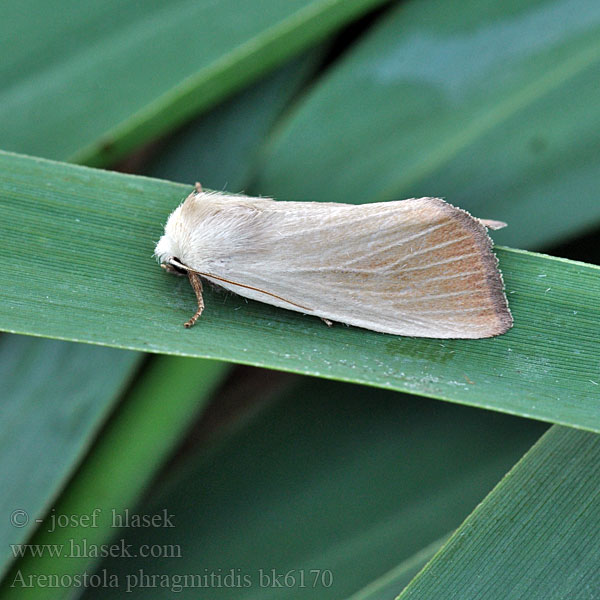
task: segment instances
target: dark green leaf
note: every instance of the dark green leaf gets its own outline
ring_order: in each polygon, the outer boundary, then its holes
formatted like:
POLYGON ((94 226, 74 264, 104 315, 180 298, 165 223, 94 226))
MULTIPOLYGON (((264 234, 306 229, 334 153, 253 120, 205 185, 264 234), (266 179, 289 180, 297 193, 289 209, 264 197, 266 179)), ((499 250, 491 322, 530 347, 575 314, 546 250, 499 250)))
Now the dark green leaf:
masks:
POLYGON ((554 426, 508 475, 462 525, 445 547, 400 596, 399 600, 441 598, 466 600, 488 598, 544 600, 593 600, 600 588, 600 444, 600 436, 589 433, 554 426))
POLYGON ((17 3, 4 2, 0 11, 0 30, 3 34, 3 58, 0 68, 0 146, 4 149, 98 165, 110 162, 183 122, 363 13, 383 0, 264 0, 260 2, 249 0, 189 0, 132 2, 85 0, 66 0, 58 6, 41 0, 24 0, 17 3))
POLYGON ((318 56, 323 53, 320 49, 291 62, 190 123, 170 140, 145 170, 145 174, 174 181, 193 183, 199 181, 206 188, 238 193, 246 190, 265 137, 281 112, 311 71, 318 56))
POLYGON ((121 393, 139 362, 139 355, 135 353, 47 340, 5 335, 0 340, 0 475, 5 484, 0 498, 0 546, 0 576, 14 557, 9 544, 23 543, 37 527, 36 519, 42 518, 86 452, 92 438, 105 420, 115 398, 121 393))
POLYGON ((429 561, 439 550, 449 537, 445 536, 437 540, 401 563, 396 567, 370 583, 366 586, 347 599, 349 600, 389 600, 395 597, 429 561))
POLYGON ((493 0, 472 0, 450 4, 442 0, 423 0, 401 3, 314 88, 273 141, 255 191, 285 200, 301 199, 357 203, 425 196, 440 196, 480 217, 508 221, 509 227, 495 234, 498 243, 537 249, 600 223, 600 203, 597 198, 600 144, 600 4, 595 0, 513 0, 499 3, 493 0))
POLYGON ((92 569, 101 547, 106 548, 115 531, 116 515, 131 514, 141 492, 162 464, 165 456, 185 431, 192 417, 207 401, 210 393, 223 374, 225 365, 185 358, 161 357, 154 361, 141 382, 132 391, 109 421, 78 472, 64 493, 55 503, 29 544, 36 548, 59 548, 53 556, 51 550, 36 556, 26 552, 7 575, 0 590, 1 599, 14 598, 65 598, 82 585, 75 583, 48 585, 46 577, 66 575, 65 582, 78 581, 71 578, 92 569), (59 519, 58 514, 67 519, 66 525, 59 519), (88 516, 88 521, 82 521, 78 516, 88 516))
MULTIPOLYGON (((145 544, 180 547, 179 557, 161 560, 116 558, 99 564, 98 570, 117 575, 120 582, 138 581, 130 597, 143 598, 149 591, 140 587, 140 569, 148 576, 165 576, 168 582, 181 574, 207 575, 205 589, 191 586, 178 593, 182 598, 197 598, 199 594, 214 598, 261 598, 344 598, 456 527, 461 520, 540 435, 543 426, 524 420, 336 382, 307 380, 222 444, 200 453, 136 510, 153 514, 168 505, 176 527, 115 531, 136 549, 145 544), (224 577, 232 572, 234 578, 248 576, 250 585, 230 587, 210 578, 211 573, 224 577), (286 586, 261 585, 261 568, 264 576, 291 573, 286 586), (299 584, 303 572, 305 588, 299 584)), ((123 588, 116 590, 92 589, 87 597, 120 597, 123 588)))

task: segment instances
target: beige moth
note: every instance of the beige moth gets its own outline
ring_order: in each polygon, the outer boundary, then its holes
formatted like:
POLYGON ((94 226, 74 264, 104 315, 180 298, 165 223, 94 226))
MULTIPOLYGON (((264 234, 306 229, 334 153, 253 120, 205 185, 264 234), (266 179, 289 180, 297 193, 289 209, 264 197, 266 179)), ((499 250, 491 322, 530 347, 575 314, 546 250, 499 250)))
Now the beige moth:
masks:
POLYGON ((198 300, 198 310, 184 326, 191 327, 203 312, 202 279, 248 298, 290 310, 320 317, 327 323, 338 322, 389 334, 434 338, 487 338, 507 332, 513 322, 504 291, 503 282, 486 228, 497 229, 506 224, 496 221, 480 220, 438 198, 424 198, 357 205, 340 203, 290 202, 205 191, 196 183, 196 188, 170 215, 155 250, 156 257, 167 271, 188 276, 198 300))

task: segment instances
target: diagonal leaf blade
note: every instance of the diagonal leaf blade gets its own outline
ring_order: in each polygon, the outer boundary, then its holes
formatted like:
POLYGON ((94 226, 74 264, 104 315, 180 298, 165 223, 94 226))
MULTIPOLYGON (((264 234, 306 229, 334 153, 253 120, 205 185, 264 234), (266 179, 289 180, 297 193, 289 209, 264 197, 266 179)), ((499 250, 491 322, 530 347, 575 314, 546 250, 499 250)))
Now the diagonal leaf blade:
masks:
POLYGON ((262 2, 230 0, 177 0, 166 4, 156 0, 127 4, 115 0, 99 3, 94 0, 66 0, 59 11, 52 5, 39 0, 26 0, 19 4, 3 3, 0 12, 0 33, 10 41, 3 44, 3 60, 0 69, 0 143, 5 149, 102 166, 177 126, 196 113, 213 105, 221 99, 368 10, 383 0, 266 0, 262 2), (37 128, 29 127, 34 114, 37 128))
POLYGON ((398 594, 398 590, 402 590, 434 556, 448 539, 449 536, 445 536, 428 545, 421 550, 366 586, 348 598, 347 600, 389 600, 398 594))
POLYGON ((400 596, 397 600, 424 599, 439 597, 464 600, 501 597, 507 600, 525 598, 550 600, 568 598, 574 600, 590 600, 600 588, 599 554, 600 520, 600 438, 592 433, 554 427, 542 438, 500 483, 457 531, 444 548, 425 568, 400 596))
POLYGON ((600 203, 596 200, 599 173, 597 131, 600 126, 600 4, 594 0, 523 0, 499 3, 489 0, 469 0, 451 8, 442 0, 407 1, 388 14, 311 90, 274 137, 254 189, 285 200, 318 199, 341 202, 365 202, 438 195, 482 217, 504 220, 511 226, 495 234, 498 243, 534 249, 557 242, 600 223, 600 203))
MULTIPOLYGON (((142 490, 146 487, 189 424, 189 418, 205 405, 226 369, 224 364, 183 358, 159 357, 151 365, 141 382, 131 390, 123 403, 108 422, 72 481, 57 501, 30 541, 31 546, 38 548, 60 548, 61 552, 55 554, 51 551, 37 555, 26 552, 18 559, 0 587, 1 598, 64 598, 69 586, 53 586, 44 584, 49 575, 68 578, 87 572, 93 565, 97 556, 93 549, 106 548, 115 530, 115 515, 122 515, 127 511, 131 512, 142 490), (67 525, 57 526, 56 515, 69 516, 86 515, 95 516, 91 524, 69 519, 67 525), (165 403, 165 398, 172 400, 171 406, 165 403)), ((22 542, 12 537, 11 544, 22 542)))
POLYGON ((205 188, 240 193, 246 189, 257 161, 257 157, 265 138, 283 110, 311 75, 324 52, 322 47, 306 53, 297 59, 289 62, 264 78, 195 119, 174 135, 163 145, 159 153, 145 168, 143 174, 192 184, 199 180, 205 188))
POLYGON ((139 364, 140 356, 136 353, 48 340, 5 335, 0 338, 0 385, 1 391, 0 412, 0 471, 3 481, 10 482, 0 494, 0 514, 7 516, 0 520, 0 576, 12 559, 9 544, 23 543, 35 530, 39 518, 43 517, 54 498, 58 496, 104 422, 113 402, 123 391, 139 364))
MULTIPOLYGON (((144 544, 179 545, 182 555, 174 560, 157 561, 142 557, 125 560, 117 557, 103 561, 96 569, 136 583, 128 596, 141 599, 146 593, 139 572, 170 579, 180 573, 201 574, 220 573, 249 578, 248 584, 235 589, 236 598, 248 600, 320 598, 324 600, 344 598, 453 529, 539 436, 544 426, 526 420, 348 384, 306 379, 227 438, 227 444, 217 444, 194 454, 143 502, 138 511, 151 515, 167 505, 173 513, 175 527, 156 529, 125 529, 115 533, 137 548, 144 544), (260 569, 266 574, 291 572, 286 586, 261 585, 260 569), (300 582, 300 573, 304 573, 304 587, 300 582)), ((231 598, 231 588, 208 583, 206 589, 212 599, 231 598)), ((91 589, 84 598, 120 597, 122 588, 113 590, 91 589)), ((388 582, 397 594, 408 574, 405 570, 388 582)), ((179 592, 182 598, 197 598, 198 590, 191 586, 179 592)))

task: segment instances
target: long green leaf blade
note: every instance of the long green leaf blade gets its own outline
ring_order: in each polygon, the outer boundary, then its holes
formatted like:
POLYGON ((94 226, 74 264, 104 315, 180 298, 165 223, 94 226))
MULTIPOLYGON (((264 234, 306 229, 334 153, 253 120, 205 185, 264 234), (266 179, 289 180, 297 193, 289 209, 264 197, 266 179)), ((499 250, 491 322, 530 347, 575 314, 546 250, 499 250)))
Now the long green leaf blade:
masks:
POLYGON ((395 597, 433 557, 447 540, 448 535, 437 540, 401 563, 396 567, 375 580, 348 598, 347 600, 389 600, 395 597))
POLYGON ((159 135, 168 132, 199 111, 206 108, 378 4, 383 0, 266 0, 259 2, 248 0, 179 0, 167 3, 156 0, 139 3, 125 3, 114 0, 99 3, 94 0, 66 0, 57 11, 55 6, 42 0, 26 0, 18 3, 3 3, 0 13, 0 30, 3 40, 3 59, 0 68, 0 146, 9 150, 97 165, 106 164, 159 135), (31 128, 32 114, 37 127, 31 128))
POLYGON ((0 306, 0 328, 9 331, 154 352, 213 358, 350 381, 494 409, 600 432, 600 416, 595 399, 599 393, 600 267, 513 250, 497 250, 516 324, 508 334, 488 340, 426 340, 384 335, 339 325, 328 330, 318 319, 215 292, 206 293, 207 309, 197 327, 186 332, 181 325, 194 312, 194 296, 186 280, 163 273, 151 256, 167 215, 189 191, 187 187, 167 182, 107 172, 0 153, 0 219, 6 225, 0 278, 5 299, 0 306))
POLYGON ((255 190, 286 200, 314 199, 342 202, 365 202, 437 195, 482 217, 505 220, 511 226, 494 235, 498 243, 533 249, 547 246, 600 223, 600 204, 597 199, 600 106, 600 4, 595 0, 521 0, 498 3, 493 0, 470 0, 450 6, 443 0, 423 0, 402 3, 349 52, 312 90, 274 137, 255 190))
MULTIPOLYGON (((118 576, 120 582, 137 581, 128 597, 144 598, 148 591, 140 586, 140 569, 148 576, 163 575, 168 582, 180 573, 248 575, 251 584, 234 589, 236 598, 257 600, 319 597, 324 600, 344 598, 453 529, 541 434, 541 424, 495 414, 359 386, 308 379, 257 415, 223 443, 196 453, 137 509, 151 514, 168 505, 174 516, 175 528, 121 530, 115 533, 136 548, 149 543, 164 547, 178 543, 182 555, 174 560, 106 559, 97 568, 118 576), (260 586, 260 569, 266 574, 293 572, 285 587, 260 586), (315 577, 311 569, 326 571, 325 578, 315 577), (305 588, 300 586, 300 572, 304 572, 305 588)), ((206 591, 210 599, 231 598, 231 588, 208 584, 206 591)), ((121 590, 91 589, 84 598, 119 598, 121 590)), ((180 591, 181 598, 197 598, 199 589, 192 587, 180 591)), ((395 580, 395 593, 403 589, 401 578, 395 580)))
POLYGON ((145 168, 143 174, 154 177, 193 184, 199 180, 205 188, 239 193, 246 191, 257 161, 259 152, 269 131, 277 120, 280 114, 312 73, 318 60, 324 52, 322 47, 291 61, 259 81, 189 123, 167 141, 158 154, 145 168))
POLYGON ((600 437, 590 433, 554 427, 531 450, 463 524, 444 548, 398 598, 402 600, 441 598, 465 600, 487 598, 546 600, 592 600, 600 588, 600 437))
POLYGON ((5 515, 0 521, 0 577, 13 558, 9 545, 24 542, 37 527, 37 520, 43 517, 54 498, 58 495, 89 447, 90 441, 103 424, 114 401, 124 390, 139 362, 139 355, 135 353, 47 340, 5 335, 0 341, 0 475, 5 484, 0 495, 0 514, 5 515))
POLYGON ((132 514, 140 493, 159 469, 165 457, 188 427, 190 417, 205 405, 215 385, 221 378, 226 367, 222 364, 183 358, 159 357, 110 420, 66 491, 58 500, 29 543, 36 548, 60 547, 65 550, 53 556, 50 550, 39 557, 25 552, 7 575, 0 590, 0 597, 4 600, 8 598, 63 598, 70 595, 70 585, 51 586, 42 584, 49 575, 71 577, 90 570, 95 561, 94 548, 107 547, 115 531, 113 514, 123 515, 127 509, 132 514), (69 519, 74 515, 96 516, 86 525, 69 519), (61 521, 55 519, 59 515, 68 516, 68 526, 54 526, 61 521))

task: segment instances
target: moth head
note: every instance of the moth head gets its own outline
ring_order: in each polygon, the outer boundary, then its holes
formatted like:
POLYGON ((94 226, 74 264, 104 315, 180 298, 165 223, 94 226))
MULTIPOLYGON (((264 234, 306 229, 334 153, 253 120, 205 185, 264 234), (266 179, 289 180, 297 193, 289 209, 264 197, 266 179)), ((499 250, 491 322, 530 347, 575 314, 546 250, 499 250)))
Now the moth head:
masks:
POLYGON ((206 256, 215 256, 223 242, 230 242, 230 235, 223 239, 222 212, 223 202, 209 200, 217 195, 201 191, 200 185, 196 184, 195 190, 170 214, 165 225, 164 233, 158 242, 154 251, 154 255, 165 269, 170 272, 182 274, 188 272, 190 268, 201 269, 205 266, 204 262, 206 256))
POLYGON ((163 268, 170 272, 185 274, 186 261, 190 258, 186 255, 185 248, 190 246, 189 241, 190 235, 189 228, 181 215, 182 211, 182 204, 173 211, 169 217, 166 224, 164 233, 155 247, 154 254, 163 268))
POLYGON ((164 268, 167 272, 180 275, 187 275, 187 267, 180 257, 180 250, 176 241, 166 232, 160 239, 155 249, 154 254, 161 264, 161 267, 164 268))
POLYGON ((168 272, 173 274, 180 275, 184 276, 188 274, 188 270, 186 266, 182 264, 180 260, 176 257, 169 257, 168 261, 162 262, 160 266, 168 272))

